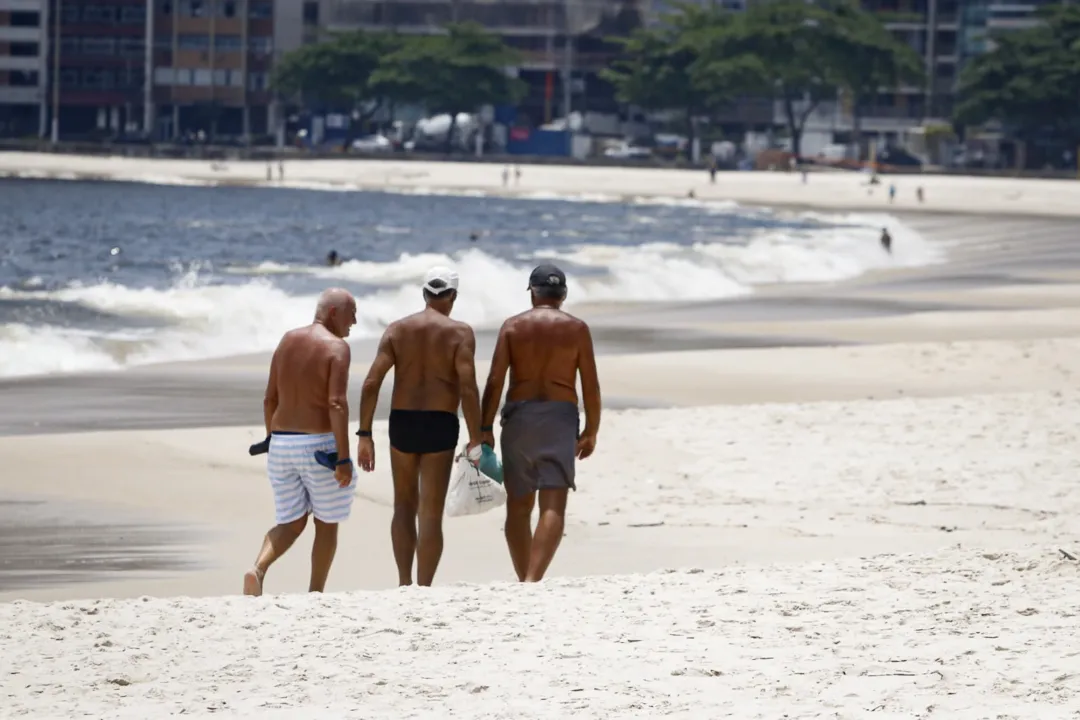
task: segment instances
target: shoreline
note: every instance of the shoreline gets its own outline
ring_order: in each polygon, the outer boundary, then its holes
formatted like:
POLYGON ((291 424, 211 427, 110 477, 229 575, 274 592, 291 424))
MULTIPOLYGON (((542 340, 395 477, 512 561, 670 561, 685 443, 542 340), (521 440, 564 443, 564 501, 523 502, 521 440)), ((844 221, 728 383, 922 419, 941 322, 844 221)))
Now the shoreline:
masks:
POLYGON ((231 184, 258 187, 305 189, 305 184, 323 184, 330 190, 359 191, 367 190, 523 197, 540 193, 556 193, 566 199, 602 198, 606 201, 623 202, 628 198, 686 199, 692 189, 698 202, 730 201, 753 206, 790 210, 888 214, 906 210, 930 214, 991 215, 1006 217, 1080 217, 1080 181, 940 175, 884 175, 880 186, 872 189, 866 184, 868 176, 858 173, 812 173, 804 185, 798 173, 755 171, 729 171, 717 174, 717 182, 711 185, 705 172, 693 170, 524 165, 521 185, 501 186, 501 165, 430 161, 286 159, 286 181, 266 180, 266 161, 210 161, 0 152, 0 177, 37 175, 44 179, 106 180, 166 184, 177 181, 207 185, 231 184), (887 188, 894 182, 899 189, 895 203, 887 201, 887 188), (927 201, 921 204, 914 199, 914 187, 924 187, 927 201))

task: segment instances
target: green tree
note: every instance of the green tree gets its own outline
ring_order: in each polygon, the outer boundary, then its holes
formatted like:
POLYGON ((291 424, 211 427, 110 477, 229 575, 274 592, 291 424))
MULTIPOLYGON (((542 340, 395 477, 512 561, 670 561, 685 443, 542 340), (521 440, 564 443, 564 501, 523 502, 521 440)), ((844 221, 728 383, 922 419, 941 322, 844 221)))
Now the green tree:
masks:
POLYGON ((1042 13, 1045 23, 1030 29, 1003 33, 993 37, 996 47, 968 63, 961 75, 954 121, 958 126, 981 125, 992 120, 1001 121, 1021 140, 1030 141, 1039 135, 1054 134, 1074 147, 1080 142, 1080 6, 1053 6, 1042 13))
POLYGON ((448 24, 445 34, 411 38, 383 59, 371 77, 372 86, 386 96, 396 100, 421 101, 431 113, 448 113, 452 120, 446 136, 446 152, 450 153, 458 113, 476 111, 481 105, 517 102, 524 92, 523 82, 507 75, 507 68, 520 62, 517 54, 498 37, 474 23, 448 24))
POLYGON ((358 31, 337 35, 325 42, 303 46, 286 54, 273 70, 271 81, 272 87, 285 97, 300 96, 304 103, 318 105, 325 109, 351 112, 366 106, 365 119, 374 114, 384 99, 372 86, 371 78, 385 56, 397 49, 403 43, 400 37, 385 33, 369 33, 358 31))
POLYGON ((837 2, 831 9, 834 17, 833 34, 830 43, 830 63, 833 79, 850 95, 853 121, 853 132, 861 160, 864 154, 861 126, 863 113, 867 107, 872 105, 882 90, 892 90, 901 86, 921 86, 925 81, 925 66, 922 59, 910 46, 899 41, 884 27, 878 19, 851 2, 837 2))
POLYGON ((735 20, 734 14, 712 6, 677 4, 675 12, 665 15, 657 26, 638 29, 626 38, 612 38, 621 48, 621 56, 600 75, 615 87, 617 100, 651 111, 675 111, 683 115, 691 142, 696 135, 695 119, 729 103, 752 82, 757 65, 731 61, 720 54, 706 55, 706 47, 717 47, 716 40, 724 36, 735 20))

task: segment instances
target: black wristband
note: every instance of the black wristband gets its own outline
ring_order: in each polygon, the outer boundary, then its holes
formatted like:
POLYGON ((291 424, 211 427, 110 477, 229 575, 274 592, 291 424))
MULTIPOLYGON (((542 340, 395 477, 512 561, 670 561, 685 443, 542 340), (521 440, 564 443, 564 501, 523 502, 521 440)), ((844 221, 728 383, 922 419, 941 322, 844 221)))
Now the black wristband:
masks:
POLYGON ((359 437, 372 437, 372 432, 370 431, 361 430, 357 430, 356 435, 359 437))
POLYGON ((489 432, 493 431, 493 426, 483 426, 480 428, 481 432, 489 432))

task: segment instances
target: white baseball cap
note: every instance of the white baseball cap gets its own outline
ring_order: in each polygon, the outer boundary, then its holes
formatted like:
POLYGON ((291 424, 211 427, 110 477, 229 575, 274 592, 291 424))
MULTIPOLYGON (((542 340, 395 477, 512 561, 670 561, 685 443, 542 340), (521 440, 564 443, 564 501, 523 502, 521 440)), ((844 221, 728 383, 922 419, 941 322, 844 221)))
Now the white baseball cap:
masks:
POLYGON ((430 269, 426 274, 423 288, 435 295, 439 295, 448 290, 457 290, 459 285, 459 277, 457 272, 445 266, 437 266, 430 269))

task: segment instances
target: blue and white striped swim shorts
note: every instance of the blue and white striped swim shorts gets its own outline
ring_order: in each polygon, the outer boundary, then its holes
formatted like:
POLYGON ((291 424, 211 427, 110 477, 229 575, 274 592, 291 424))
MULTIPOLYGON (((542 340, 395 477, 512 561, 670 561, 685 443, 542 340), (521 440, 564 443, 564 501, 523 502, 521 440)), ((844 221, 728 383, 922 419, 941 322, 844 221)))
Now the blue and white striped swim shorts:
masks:
POLYGON ((316 450, 336 452, 336 442, 332 433, 318 434, 275 433, 271 435, 267 464, 269 477, 274 497, 276 523, 281 524, 292 522, 311 512, 317 520, 327 523, 341 523, 349 518, 357 484, 355 466, 352 481, 345 489, 340 487, 334 477, 334 472, 319 464, 313 456, 316 450))

